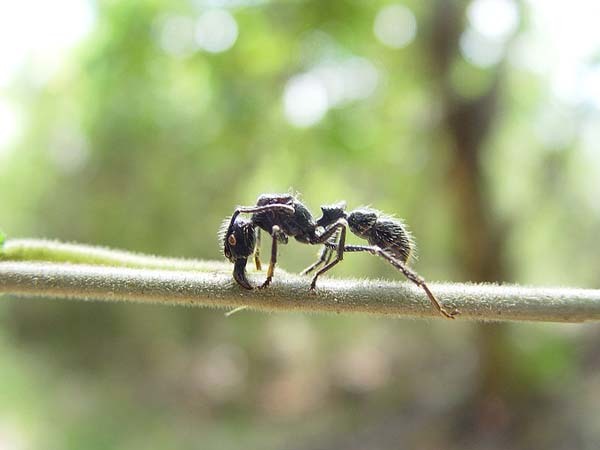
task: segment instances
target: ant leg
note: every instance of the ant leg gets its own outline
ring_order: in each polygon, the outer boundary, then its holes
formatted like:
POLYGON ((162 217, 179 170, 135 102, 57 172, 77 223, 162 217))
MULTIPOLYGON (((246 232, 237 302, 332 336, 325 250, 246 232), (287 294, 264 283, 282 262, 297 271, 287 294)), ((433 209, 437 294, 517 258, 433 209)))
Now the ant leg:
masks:
POLYGON ((322 234, 319 238, 324 243, 326 247, 333 248, 334 245, 336 249, 336 258, 332 261, 328 262, 325 266, 318 270, 311 281, 310 289, 313 290, 316 288, 316 282, 318 277, 332 268, 342 260, 345 248, 346 231, 347 223, 345 219, 340 219, 322 234), (340 235, 338 243, 329 242, 329 238, 333 235, 338 233, 339 230, 340 235))
POLYGON ((254 260, 256 268, 257 271, 261 271, 262 267, 260 257, 261 235, 261 229, 257 227, 256 236, 256 243, 254 255, 254 260))
MULTIPOLYGON (((432 304, 441 315, 452 320, 459 313, 458 309, 451 312, 444 308, 433 294, 427 285, 424 279, 405 265, 405 263, 394 257, 389 253, 382 249, 376 246, 349 245, 344 248, 344 252, 358 252, 363 251, 380 256, 390 263, 392 266, 401 271, 406 278, 424 290, 432 304)), ((330 248, 334 248, 328 243, 324 244, 330 248)))
POLYGON ((240 207, 236 208, 235 212, 239 214, 240 213, 255 213, 273 210, 282 210, 288 212, 292 215, 295 211, 295 208, 293 206, 286 204, 267 204, 269 205, 258 206, 244 207, 240 207))
MULTIPOLYGON (((306 275, 308 274, 323 264, 329 264, 333 255, 333 249, 328 247, 324 245, 320 253, 317 261, 302 271, 300 275, 306 275)), ((336 232, 334 237, 330 238, 328 242, 334 245, 334 248, 337 248, 338 233, 336 232)))
POLYGON ((424 279, 415 272, 410 269, 400 260, 395 258, 391 255, 383 250, 378 248, 377 254, 385 259, 396 268, 402 272, 406 277, 408 279, 424 290, 433 305, 442 316, 453 320, 455 315, 459 314, 459 310, 449 311, 444 308, 430 290, 424 279))
MULTIPOLYGON (((334 234, 333 239, 329 239, 327 242, 335 244, 335 248, 331 249, 329 249, 329 251, 325 260, 325 264, 329 264, 333 256, 333 250, 337 249, 337 245, 339 238, 339 230, 334 234)), ((325 247, 327 248, 326 244, 325 247)))
POLYGON ((324 263, 328 263, 330 261, 332 254, 332 250, 324 245, 320 253, 317 261, 302 271, 300 275, 306 275, 308 274, 324 263))
POLYGON ((275 224, 272 228, 272 232, 271 234, 272 238, 271 257, 269 265, 267 272, 267 277, 264 283, 260 287, 261 289, 269 286, 272 280, 274 273, 275 266, 277 261, 277 237, 280 232, 280 228, 275 224))
POLYGON ((326 260, 325 259, 325 264, 329 264, 329 263, 331 260, 333 256, 333 252, 330 248, 330 251, 328 253, 326 260))
POLYGON ((242 207, 238 206, 234 211, 231 217, 226 236, 230 234, 236 219, 240 213, 254 213, 275 210, 281 210, 292 214, 295 212, 295 208, 289 205, 283 204, 272 204, 268 205, 260 206, 242 207))

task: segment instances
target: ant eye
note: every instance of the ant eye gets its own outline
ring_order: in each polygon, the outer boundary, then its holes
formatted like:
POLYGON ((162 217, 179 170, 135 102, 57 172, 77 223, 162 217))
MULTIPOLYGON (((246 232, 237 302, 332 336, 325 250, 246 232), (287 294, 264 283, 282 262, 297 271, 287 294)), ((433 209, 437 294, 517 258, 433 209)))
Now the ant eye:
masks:
POLYGON ((235 246, 237 242, 235 237, 234 234, 232 234, 228 236, 228 242, 231 246, 235 246))

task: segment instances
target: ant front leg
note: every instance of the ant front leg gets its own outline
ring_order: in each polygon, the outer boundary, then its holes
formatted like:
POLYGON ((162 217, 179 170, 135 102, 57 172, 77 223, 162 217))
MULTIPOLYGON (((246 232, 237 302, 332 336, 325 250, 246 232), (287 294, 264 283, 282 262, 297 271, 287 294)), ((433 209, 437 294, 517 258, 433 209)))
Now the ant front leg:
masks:
MULTIPOLYGON (((294 214, 295 210, 293 206, 285 204, 271 204, 269 205, 246 207, 237 207, 230 218, 227 229, 220 233, 223 245, 223 250, 224 254, 234 265, 233 277, 239 285, 246 289, 253 289, 252 285, 247 281, 245 269, 247 260, 249 256, 256 252, 256 231, 257 226, 252 221, 239 219, 240 213, 256 213, 268 211, 282 211, 290 215, 294 214)), ((257 256, 254 261, 260 266, 260 260, 257 256)))
MULTIPOLYGON (((257 213, 267 211, 283 211, 290 214, 294 214, 295 210, 293 206, 285 204, 270 204, 268 205, 258 206, 244 207, 238 206, 234 211, 230 219, 229 224, 224 236, 226 240, 233 230, 234 224, 238 216, 242 213, 257 213)), ((260 261, 258 258, 258 263, 255 257, 255 262, 257 265, 257 270, 260 270, 260 261)), ((258 235, 258 242, 260 245, 260 235, 258 235)), ((260 252, 256 252, 255 254, 260 254, 260 252)))
POLYGON ((240 213, 257 213, 267 211, 284 211, 290 214, 294 214, 295 210, 293 206, 285 204, 267 204, 269 205, 258 206, 254 206, 246 207, 238 206, 235 210, 230 219, 228 230, 232 229, 236 219, 240 213))
POLYGON ((265 281, 260 287, 261 289, 269 286, 272 280, 274 273, 275 266, 277 261, 277 254, 278 238, 281 233, 280 226, 274 225, 271 232, 272 239, 271 256, 269 266, 267 272, 267 276, 265 281))
MULTIPOLYGON (((449 311, 443 306, 440 303, 428 287, 424 279, 415 272, 406 266, 406 264, 379 247, 375 246, 349 245, 350 246, 345 246, 344 251, 349 252, 367 252, 382 257, 398 270, 402 272, 405 277, 412 282, 423 289, 434 307, 441 315, 449 319, 454 319, 460 312, 457 310, 449 311)), ((330 248, 334 247, 328 243, 325 243, 330 248)))
POLYGON ((318 277, 332 268, 342 260, 345 248, 345 243, 347 224, 346 219, 340 219, 330 227, 315 241, 310 243, 319 244, 317 243, 323 243, 327 247, 336 249, 336 258, 332 261, 328 262, 325 266, 318 270, 311 281, 310 289, 313 290, 316 288, 316 282, 318 277), (330 237, 338 233, 339 230, 340 235, 338 243, 329 242, 330 237))
POLYGON ((268 204, 268 205, 245 207, 238 207, 236 210, 237 213, 255 213, 273 210, 280 210, 285 211, 291 214, 295 213, 295 209, 293 206, 286 204, 268 204))

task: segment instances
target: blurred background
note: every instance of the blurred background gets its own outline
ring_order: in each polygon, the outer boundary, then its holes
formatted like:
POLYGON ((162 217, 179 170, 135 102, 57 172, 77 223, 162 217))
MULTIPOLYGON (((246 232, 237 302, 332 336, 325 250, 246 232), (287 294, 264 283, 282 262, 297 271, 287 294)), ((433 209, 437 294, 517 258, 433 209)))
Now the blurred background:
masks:
MULTIPOLYGON (((253 204, 260 193, 297 190, 316 215, 320 205, 346 199, 350 208, 367 204, 406 219, 420 246, 416 268, 427 280, 512 282, 533 285, 599 288, 600 245, 600 5, 593 2, 526 0, 335 1, 199 0, 53 1, 0 2, 0 225, 9 237, 44 237, 179 257, 222 259, 215 235, 222 219, 238 204, 253 204)), ((0 305, 0 449, 355 449, 532 449, 597 449, 600 438, 600 328, 596 325, 494 324, 241 312, 226 319, 222 311, 152 306, 4 298, 0 305)), ((383 262, 368 255, 350 255, 330 276, 403 278, 383 262)), ((315 260, 317 249, 293 243, 280 249, 280 266, 297 272, 315 260)))

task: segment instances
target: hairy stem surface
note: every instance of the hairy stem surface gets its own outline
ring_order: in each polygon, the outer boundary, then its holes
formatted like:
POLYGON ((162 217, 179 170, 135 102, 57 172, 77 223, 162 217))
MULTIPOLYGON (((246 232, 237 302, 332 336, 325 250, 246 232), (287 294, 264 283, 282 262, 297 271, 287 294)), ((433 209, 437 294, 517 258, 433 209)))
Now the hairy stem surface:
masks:
MULTIPOLYGON (((316 293, 309 292, 310 278, 278 271, 269 289, 248 291, 242 289, 233 282, 231 275, 232 265, 223 262, 185 260, 141 255, 95 247, 30 240, 8 240, 0 251, 0 293, 20 296, 112 301, 127 301, 177 305, 188 305, 227 308, 247 307, 259 311, 288 311, 371 314, 384 316, 441 317, 432 307, 424 292, 410 282, 391 282, 378 280, 320 279, 316 293)), ((448 284, 428 283, 431 289, 445 306, 462 312, 456 319, 503 321, 511 320, 520 321, 573 322, 600 321, 600 290, 560 288, 545 288, 487 284, 448 284)), ((263 280, 264 274, 254 273, 249 276, 256 286, 263 280)))

